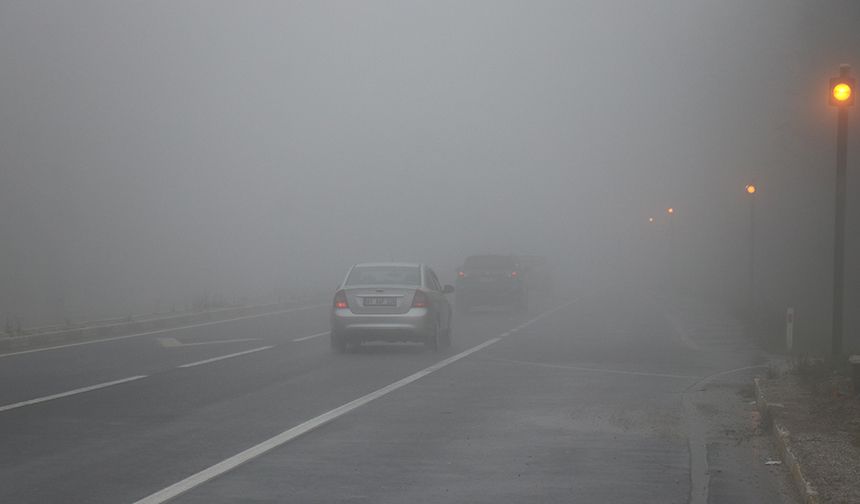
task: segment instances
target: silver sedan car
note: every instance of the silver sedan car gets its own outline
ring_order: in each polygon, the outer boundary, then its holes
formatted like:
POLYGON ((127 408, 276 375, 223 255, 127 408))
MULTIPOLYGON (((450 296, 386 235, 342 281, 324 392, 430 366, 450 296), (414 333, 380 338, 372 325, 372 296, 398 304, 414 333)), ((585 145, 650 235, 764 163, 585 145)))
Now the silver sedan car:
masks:
POLYGON ((421 342, 434 351, 451 344, 451 327, 452 309, 445 295, 455 291, 451 285, 442 286, 432 269, 423 264, 399 263, 366 263, 352 266, 334 296, 331 315, 331 345, 334 352, 343 352, 353 346, 369 341, 404 342, 421 342))

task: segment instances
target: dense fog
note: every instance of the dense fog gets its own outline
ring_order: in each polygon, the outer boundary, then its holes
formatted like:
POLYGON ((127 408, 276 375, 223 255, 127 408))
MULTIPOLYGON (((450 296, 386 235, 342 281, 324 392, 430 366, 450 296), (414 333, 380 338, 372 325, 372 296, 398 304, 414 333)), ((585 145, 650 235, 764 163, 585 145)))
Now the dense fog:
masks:
MULTIPOLYGON (((798 308, 798 330, 809 346, 829 329, 833 221, 834 111, 826 105, 826 82, 844 62, 858 69, 860 3, 851 0, 810 3, 801 0, 643 1, 556 2, 52 2, 0 1, 0 314, 3 323, 26 326, 190 308, 208 303, 249 303, 296 297, 330 296, 349 264, 382 259, 431 263, 449 283, 466 255, 488 252, 545 255, 554 267, 560 296, 578 286, 628 285, 739 302, 746 291, 750 208, 743 186, 756 182, 756 307, 763 328, 778 331, 786 307, 798 308), (671 223, 664 209, 677 208, 671 223)), ((860 330, 858 214, 860 124, 853 118, 850 131, 847 335, 860 330)))

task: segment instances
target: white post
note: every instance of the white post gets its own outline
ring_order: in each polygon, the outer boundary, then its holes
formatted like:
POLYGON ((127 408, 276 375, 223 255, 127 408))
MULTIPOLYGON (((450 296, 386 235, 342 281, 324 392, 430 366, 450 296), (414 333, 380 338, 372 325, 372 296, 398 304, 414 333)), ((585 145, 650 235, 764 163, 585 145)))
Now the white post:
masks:
POLYGON ((795 312, 794 308, 788 308, 786 314, 786 347, 789 352, 793 349, 794 332, 794 326, 795 312))

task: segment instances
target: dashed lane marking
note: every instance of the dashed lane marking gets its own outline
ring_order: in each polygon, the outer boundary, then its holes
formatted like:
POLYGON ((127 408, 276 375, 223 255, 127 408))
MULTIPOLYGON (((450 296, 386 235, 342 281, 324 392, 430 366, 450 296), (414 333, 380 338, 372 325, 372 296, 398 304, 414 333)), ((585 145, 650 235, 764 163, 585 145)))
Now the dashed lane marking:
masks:
POLYGON ((304 341, 323 336, 330 334, 330 331, 324 331, 326 332, 322 332, 298 338, 291 340, 294 342, 299 342, 304 341))
MULTIPOLYGON (((141 379, 148 377, 150 375, 138 375, 122 379, 93 385, 47 396, 32 399, 6 405, 0 406, 0 412, 2 412, 49 401, 97 390, 141 379)), ((266 346, 249 350, 190 363, 178 366, 180 368, 188 368, 260 351, 272 348, 274 346, 266 346)))
POLYGON ((271 346, 265 346, 243 351, 221 356, 203 360, 185 364, 177 366, 180 368, 188 368, 206 364, 240 356, 265 350, 275 347, 270 345, 271 346))
POLYGON ((109 387, 145 378, 148 375, 139 375, 117 380, 98 384, 51 395, 2 406, 0 406, 0 412, 16 409, 22 407, 45 402, 79 394, 109 387))
POLYGON ((157 338, 158 344, 165 348, 169 348, 186 347, 219 344, 225 344, 252 341, 257 341, 261 338, 243 338, 224 340, 208 341, 188 343, 184 343, 175 338, 157 338))
POLYGON ((324 307, 329 304, 319 304, 310 306, 293 308, 283 310, 226 319, 182 326, 158 330, 87 341, 54 346, 0 354, 0 358, 72 347, 114 341, 159 334, 163 334, 186 329, 209 326, 236 321, 290 313, 324 307))

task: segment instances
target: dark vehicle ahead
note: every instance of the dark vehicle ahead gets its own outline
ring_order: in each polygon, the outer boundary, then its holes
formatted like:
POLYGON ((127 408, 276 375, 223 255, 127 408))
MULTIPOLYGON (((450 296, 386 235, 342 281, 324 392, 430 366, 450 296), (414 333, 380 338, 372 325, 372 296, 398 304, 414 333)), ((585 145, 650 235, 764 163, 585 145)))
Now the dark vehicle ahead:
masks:
POLYGON ((476 306, 506 306, 518 311, 527 311, 527 295, 521 271, 515 258, 511 256, 499 255, 476 255, 467 258, 458 273, 457 284, 456 307, 459 311, 466 312, 476 306))
POLYGON ((442 286, 433 270, 422 264, 388 263, 368 263, 353 266, 335 294, 331 315, 331 347, 336 352, 344 352, 350 347, 371 341, 402 342, 420 342, 432 350, 451 345, 451 307, 445 296, 455 290, 451 285, 442 286))

